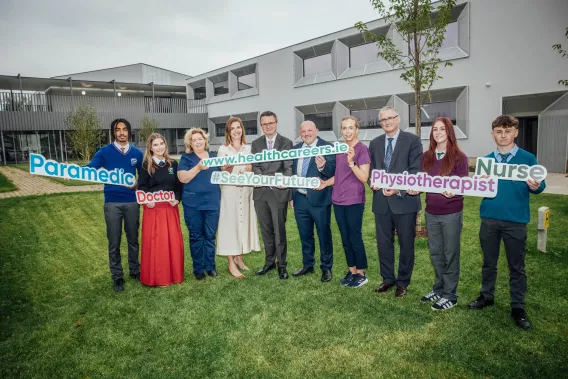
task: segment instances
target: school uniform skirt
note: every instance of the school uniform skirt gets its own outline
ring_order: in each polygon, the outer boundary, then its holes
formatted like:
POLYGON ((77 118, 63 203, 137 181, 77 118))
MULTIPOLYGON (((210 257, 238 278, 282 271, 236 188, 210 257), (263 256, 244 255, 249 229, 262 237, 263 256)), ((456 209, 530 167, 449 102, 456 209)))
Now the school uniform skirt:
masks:
POLYGON ((149 286, 167 286, 173 283, 182 283, 184 276, 184 248, 183 239, 181 231, 179 211, 178 207, 172 207, 168 202, 155 203, 153 208, 144 207, 142 227, 142 246, 140 272, 140 282, 149 286))

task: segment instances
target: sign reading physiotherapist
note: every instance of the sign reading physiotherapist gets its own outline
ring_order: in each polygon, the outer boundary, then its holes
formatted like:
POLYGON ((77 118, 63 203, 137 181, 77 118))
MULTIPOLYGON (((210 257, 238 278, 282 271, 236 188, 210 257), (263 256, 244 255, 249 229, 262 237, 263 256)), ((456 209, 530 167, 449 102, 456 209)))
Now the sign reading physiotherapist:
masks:
POLYGON ((136 183, 136 179, 134 175, 129 173, 125 173, 123 169, 117 169, 110 171, 103 168, 97 170, 95 168, 73 164, 61 163, 46 158, 39 154, 30 154, 30 173, 36 175, 80 180, 97 183, 119 185, 128 186, 132 186, 136 183))

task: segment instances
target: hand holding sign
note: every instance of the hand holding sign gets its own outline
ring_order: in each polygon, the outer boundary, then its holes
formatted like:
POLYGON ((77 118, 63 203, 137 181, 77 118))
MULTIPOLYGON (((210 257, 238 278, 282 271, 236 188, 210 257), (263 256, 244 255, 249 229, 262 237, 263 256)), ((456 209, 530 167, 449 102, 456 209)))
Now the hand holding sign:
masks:
POLYGON ((203 164, 203 160, 200 160, 200 161, 197 166, 199 169, 200 170, 207 170, 210 168, 208 167, 203 164))
POLYGON ((541 182, 540 181, 532 180, 534 179, 530 179, 526 181, 526 182, 530 189, 534 191, 538 189, 540 186, 541 182))
POLYGON ((351 147, 348 151, 347 154, 347 160, 349 165, 353 164, 354 157, 355 153, 354 148, 351 147))
POLYGON ((316 156, 315 160, 317 168, 319 169, 323 169, 324 165, 325 167, 326 159, 324 157, 320 156, 316 156))

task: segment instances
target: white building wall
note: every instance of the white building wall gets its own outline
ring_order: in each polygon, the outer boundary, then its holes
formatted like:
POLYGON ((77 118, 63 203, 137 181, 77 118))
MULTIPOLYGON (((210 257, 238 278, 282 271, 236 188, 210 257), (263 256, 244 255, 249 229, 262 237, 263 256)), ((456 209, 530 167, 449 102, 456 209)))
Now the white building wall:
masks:
MULTIPOLYGON (((493 145, 490 135, 492 120, 501 113, 502 97, 566 90, 556 83, 566 76, 567 69, 566 60, 561 58, 551 47, 555 43, 566 43, 565 33, 568 17, 568 0, 470 0, 469 5, 469 57, 452 60, 453 66, 442 70, 443 79, 439 80, 432 89, 440 89, 467 86, 469 95, 469 137, 458 141, 468 156, 486 155, 493 145)), ((189 83, 253 63, 258 63, 258 83, 259 95, 215 103, 208 106, 209 118, 256 111, 272 110, 279 116, 279 132, 294 140, 297 136, 295 117, 295 106, 411 92, 411 88, 399 78, 401 70, 389 71, 294 88, 294 52, 300 49, 357 33, 356 28, 351 28, 241 62, 192 78, 189 83)), ((380 20, 371 23, 369 27, 377 27, 385 24, 380 20)))

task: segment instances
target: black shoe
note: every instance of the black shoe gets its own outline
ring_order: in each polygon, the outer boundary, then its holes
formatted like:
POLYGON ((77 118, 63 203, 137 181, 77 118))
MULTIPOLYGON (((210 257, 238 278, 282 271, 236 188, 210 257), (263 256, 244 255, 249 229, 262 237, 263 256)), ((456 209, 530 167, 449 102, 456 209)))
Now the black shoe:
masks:
POLYGON ((256 275, 265 275, 267 272, 276 268, 276 264, 274 263, 270 265, 265 265, 260 269, 256 272, 256 275))
POLYGON ((194 274, 196 279, 199 280, 203 280, 207 277, 206 276, 204 272, 199 272, 201 273, 196 273, 194 274))
POLYGON ((532 326, 530 322, 527 317, 525 310, 520 308, 512 308, 511 316, 514 320, 517 326, 523 330, 527 330, 531 328, 532 326))
POLYGON ((211 270, 209 270, 207 271, 207 275, 211 277, 216 277, 217 275, 217 273, 215 269, 211 270))
POLYGON ((138 274, 130 274, 130 278, 134 280, 140 281, 140 273, 136 273, 138 274))
POLYGON ((479 296, 479 297, 468 305, 468 309, 473 310, 479 310, 489 306, 493 306, 494 304, 494 300, 492 299, 487 299, 482 295, 479 296))
POLYGON ((322 270, 321 282, 328 282, 332 280, 332 271, 330 270, 324 270, 323 272, 322 270))
POLYGON ((294 274, 291 274, 295 277, 296 277, 308 274, 314 273, 314 268, 312 267, 302 267, 302 268, 292 273, 294 274))
POLYGON ((289 277, 287 272, 286 267, 280 267, 278 268, 279 274, 279 279, 284 280, 288 279, 288 277, 289 277))
POLYGON ((114 283, 114 289, 116 292, 120 292, 124 291, 124 279, 120 278, 113 281, 114 283))
POLYGON ((402 297, 406 295, 407 293, 407 287, 405 286, 397 286, 395 293, 395 297, 402 297))
POLYGON ((375 290, 375 292, 380 293, 386 292, 392 287, 396 285, 391 283, 386 282, 382 282, 375 290))

